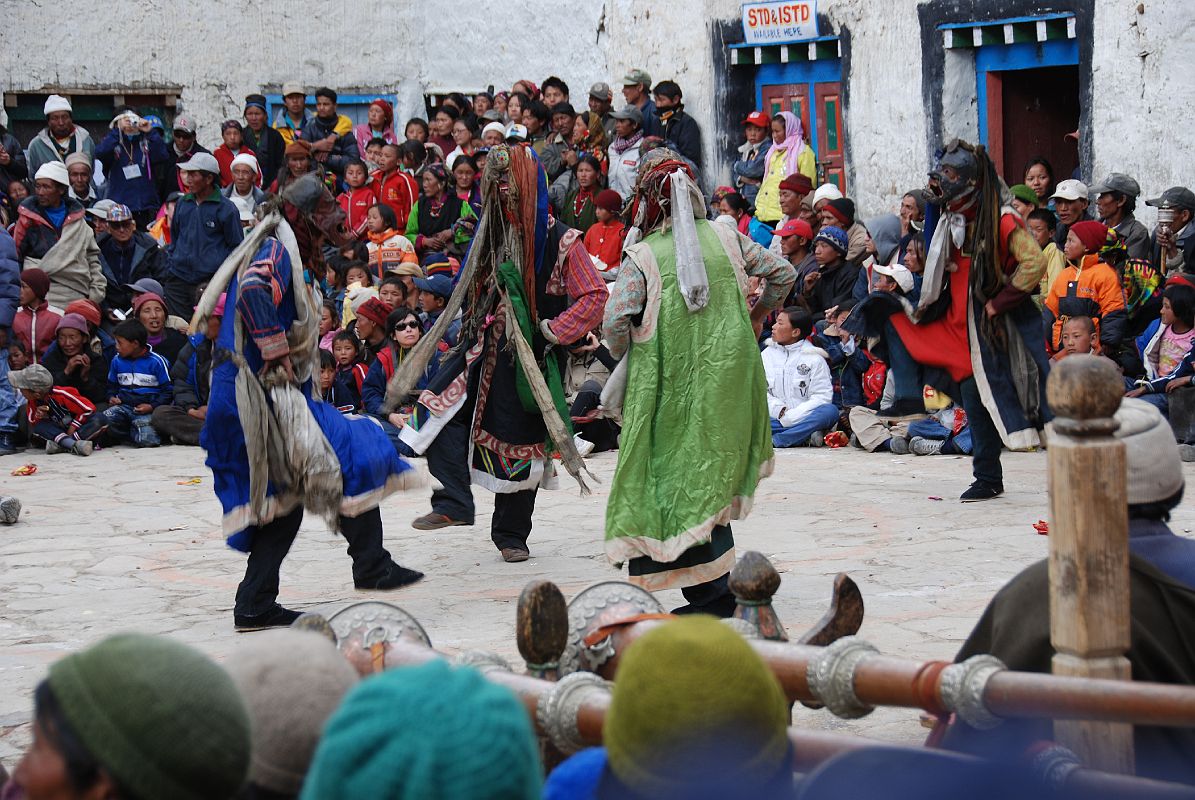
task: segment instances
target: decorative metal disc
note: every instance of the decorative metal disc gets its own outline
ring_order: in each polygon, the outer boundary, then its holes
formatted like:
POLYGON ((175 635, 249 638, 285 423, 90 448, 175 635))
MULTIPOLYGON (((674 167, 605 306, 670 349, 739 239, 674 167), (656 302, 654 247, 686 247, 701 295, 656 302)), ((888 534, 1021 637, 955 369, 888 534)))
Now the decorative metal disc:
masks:
POLYGON ((605 581, 589 586, 578 594, 568 605, 569 628, 567 644, 560 660, 559 676, 581 671, 595 672, 614 655, 613 647, 608 639, 591 647, 586 647, 583 640, 591 633, 605 626, 642 614, 658 614, 665 610, 651 593, 630 583, 619 581, 605 581))
POLYGON ((389 603, 378 601, 366 601, 348 605, 331 615, 328 620, 339 642, 344 643, 352 639, 358 639, 367 646, 380 642, 396 642, 405 637, 415 640, 427 647, 431 647, 431 641, 425 630, 415 618, 399 607, 389 603))

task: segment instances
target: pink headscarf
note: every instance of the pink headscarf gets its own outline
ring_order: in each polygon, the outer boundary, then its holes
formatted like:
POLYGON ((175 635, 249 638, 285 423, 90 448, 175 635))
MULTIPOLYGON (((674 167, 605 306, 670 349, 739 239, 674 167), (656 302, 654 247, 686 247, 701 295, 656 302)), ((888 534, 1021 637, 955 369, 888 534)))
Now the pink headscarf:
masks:
POLYGON ((785 139, 779 146, 773 141, 765 155, 765 163, 769 166, 776 150, 781 149, 785 150, 785 176, 794 174, 798 172, 798 159, 805 146, 802 123, 799 117, 789 111, 783 111, 778 114, 785 120, 785 139))

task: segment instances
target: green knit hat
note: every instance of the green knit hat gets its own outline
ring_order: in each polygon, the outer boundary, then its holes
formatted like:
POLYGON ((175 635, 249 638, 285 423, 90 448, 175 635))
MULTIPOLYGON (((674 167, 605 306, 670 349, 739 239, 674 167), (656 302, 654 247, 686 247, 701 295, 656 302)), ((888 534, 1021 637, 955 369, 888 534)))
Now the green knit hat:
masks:
POLYGON ((228 673, 196 649, 164 637, 129 633, 112 636, 85 650, 59 660, 49 668, 48 683, 66 718, 85 747, 108 773, 138 799, 169 798, 176 800, 226 800, 243 785, 248 771, 251 744, 249 718, 241 698, 228 673))
POLYGON ((363 680, 347 696, 325 728, 301 794, 302 800, 346 800, 360 798, 463 800, 539 800, 542 775, 537 744, 527 712, 509 689, 491 683, 469 667, 451 667, 439 659, 420 666, 393 669, 363 680))
POLYGON ((1021 200, 1021 201, 1035 206, 1039 205, 1040 201, 1034 190, 1029 187, 1025 184, 1017 184, 1010 187, 1010 192, 1014 198, 1021 200))
POLYGON ((785 766, 790 752, 786 728, 791 714, 779 682, 741 636, 716 619, 699 615, 669 622, 638 639, 628 649, 618 668, 603 734, 609 766, 616 777, 634 791, 647 796, 675 793, 683 782, 723 781, 737 773, 763 782, 785 766))

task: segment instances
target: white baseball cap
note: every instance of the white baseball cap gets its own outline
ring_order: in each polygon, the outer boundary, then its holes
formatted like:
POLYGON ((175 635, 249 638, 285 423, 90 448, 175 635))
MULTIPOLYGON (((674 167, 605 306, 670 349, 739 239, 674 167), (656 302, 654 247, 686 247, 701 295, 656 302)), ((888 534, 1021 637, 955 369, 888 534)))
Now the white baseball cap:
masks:
POLYGON ((1089 190, 1086 184, 1081 181, 1074 179, 1067 179, 1058 183, 1055 191, 1051 197, 1061 199, 1073 201, 1078 200, 1089 200, 1089 190))
POLYGON ((182 171, 204 171, 217 175, 221 174, 219 164, 215 157, 209 153, 203 152, 197 152, 186 161, 178 164, 178 169, 182 171))
POLYGON ((906 267, 900 264, 893 264, 891 265, 875 265, 873 268, 874 272, 891 277, 903 292, 908 292, 914 287, 914 280, 912 272, 906 267))

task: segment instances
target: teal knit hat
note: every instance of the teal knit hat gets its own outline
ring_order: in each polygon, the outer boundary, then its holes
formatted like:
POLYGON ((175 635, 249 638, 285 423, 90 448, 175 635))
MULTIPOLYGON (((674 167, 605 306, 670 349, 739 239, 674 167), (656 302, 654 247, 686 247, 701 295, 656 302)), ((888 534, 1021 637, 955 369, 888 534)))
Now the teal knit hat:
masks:
POLYGON ((80 741, 108 773, 138 799, 169 798, 176 800, 226 800, 243 785, 248 771, 251 742, 248 714, 237 689, 226 672, 199 651, 168 638, 129 633, 112 636, 87 649, 59 660, 49 670, 48 684, 80 741))
POLYGON ((393 669, 365 679, 352 690, 327 725, 303 787, 302 800, 355 800, 359 798, 462 800, 539 800, 541 783, 538 748, 527 712, 510 691, 486 680, 470 667, 451 667, 439 660, 418 666, 393 669))

